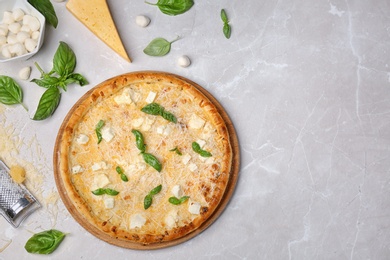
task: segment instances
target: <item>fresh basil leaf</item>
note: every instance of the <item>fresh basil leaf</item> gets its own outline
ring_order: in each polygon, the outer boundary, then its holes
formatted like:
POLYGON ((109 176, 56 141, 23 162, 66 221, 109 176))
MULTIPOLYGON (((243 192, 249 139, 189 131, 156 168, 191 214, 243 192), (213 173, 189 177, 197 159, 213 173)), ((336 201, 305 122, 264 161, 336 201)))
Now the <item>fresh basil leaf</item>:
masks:
POLYGON ((109 188, 99 188, 91 192, 93 193, 93 194, 98 196, 106 194, 111 196, 115 196, 119 194, 119 192, 113 189, 109 188))
POLYGON ((223 32, 226 38, 229 39, 231 35, 231 26, 229 24, 225 23, 223 27, 223 32))
POLYGON ((47 22, 55 28, 57 27, 58 23, 58 19, 56 15, 56 13, 52 4, 50 1, 51 0, 28 0, 28 2, 40 12, 45 18, 47 22))
POLYGON ((145 196, 144 201, 144 209, 148 209, 151 205, 153 200, 153 196, 157 194, 161 191, 162 187, 161 183, 160 185, 159 185, 154 188, 145 196))
POLYGON ((189 196, 184 196, 179 199, 176 197, 171 197, 167 200, 172 204, 175 205, 179 205, 183 203, 188 200, 189 196))
POLYGON ((162 185, 161 184, 152 189, 149 193, 150 195, 154 195, 158 194, 161 190, 162 189, 162 185))
POLYGON ((120 176, 122 181, 127 182, 128 182, 128 178, 125 174, 121 174, 120 176))
POLYGON ((84 86, 90 83, 85 79, 85 77, 78 73, 72 73, 70 74, 69 74, 65 82, 66 82, 68 86, 69 84, 73 83, 76 83, 80 85, 80 86, 84 86))
POLYGON ((119 174, 123 174, 124 173, 121 167, 119 166, 116 167, 116 172, 119 174))
POLYGON ((31 82, 33 82, 37 84, 38 86, 46 88, 55 87, 59 86, 60 80, 56 77, 47 76, 40 79, 32 79, 31 82))
POLYGON ((144 208, 145 210, 149 208, 151 206, 152 202, 153 198, 152 200, 152 195, 149 194, 145 196, 144 201, 144 208))
POLYGON ((145 162, 151 166, 156 170, 159 172, 161 172, 162 168, 162 164, 160 163, 156 157, 151 154, 147 153, 142 153, 143 157, 145 162))
POLYGON ((169 53, 171 48, 171 44, 179 39, 179 37, 174 40, 170 42, 163 38, 156 38, 150 42, 147 46, 143 51, 146 54, 150 56, 164 56, 169 53))
POLYGON ((145 3, 156 6, 160 9, 162 13, 173 16, 185 13, 186 12, 194 5, 194 1, 192 0, 157 0, 159 1, 155 4, 147 2, 145 2, 145 3))
POLYGON ((177 148, 179 147, 176 147, 168 151, 170 151, 177 152, 175 153, 181 156, 182 155, 181 151, 177 148))
POLYGON ((221 9, 221 13, 220 14, 221 18, 224 23, 229 23, 229 21, 226 13, 224 9, 221 9))
POLYGON ((212 155, 211 153, 202 149, 201 149, 200 145, 196 142, 193 142, 192 144, 192 148, 194 152, 198 153, 200 156, 205 157, 211 157, 212 155))
POLYGON ((164 110, 161 116, 168 121, 175 123, 177 123, 177 119, 176 118, 173 114, 169 112, 164 110))
POLYGON ((58 106, 60 101, 61 95, 60 90, 56 87, 50 87, 45 91, 41 97, 35 114, 33 118, 33 120, 41 120, 45 119, 49 117, 54 113, 58 106))
POLYGON ((61 242, 62 242, 66 235, 63 232, 53 229, 45 231, 33 235, 26 243, 25 246, 26 251, 30 253, 43 254, 48 254, 52 253, 55 249, 57 249, 61 242))
POLYGON ((112 196, 115 196, 119 194, 119 192, 115 190, 110 188, 106 188, 105 190, 105 194, 112 196))
POLYGON ((137 130, 133 129, 132 132, 135 136, 136 140, 136 145, 138 149, 142 152, 145 152, 146 148, 146 146, 144 142, 144 139, 142 133, 137 130))
POLYGON ((165 119, 171 122, 176 123, 177 121, 176 117, 171 113, 167 111, 165 111, 164 107, 158 104, 153 102, 145 106, 141 109, 142 112, 153 115, 159 115, 163 117, 165 119))
POLYGON ((99 144, 102 140, 102 135, 101 130, 105 124, 106 123, 102 120, 99 120, 99 121, 95 128, 95 131, 98 141, 97 143, 99 144))
POLYGON ((91 192, 93 193, 93 194, 98 196, 103 195, 106 193, 105 189, 103 188, 99 188, 91 192))
POLYGON ((55 72, 62 77, 67 78, 69 74, 73 73, 74 70, 76 66, 76 57, 73 51, 69 46, 69 45, 64 42, 60 41, 60 43, 59 47, 58 47, 53 59, 53 71, 55 72))
POLYGON ((22 89, 20 87, 11 77, 5 76, 0 76, 0 102, 7 105, 19 104, 22 103, 23 95, 22 89))
POLYGON ((119 175, 120 173, 121 180, 125 182, 129 181, 128 180, 127 176, 125 175, 121 167, 119 166, 116 167, 116 171, 119 175))
POLYGON ((161 105, 158 104, 153 102, 145 106, 140 110, 143 112, 152 115, 160 115, 164 109, 161 105))

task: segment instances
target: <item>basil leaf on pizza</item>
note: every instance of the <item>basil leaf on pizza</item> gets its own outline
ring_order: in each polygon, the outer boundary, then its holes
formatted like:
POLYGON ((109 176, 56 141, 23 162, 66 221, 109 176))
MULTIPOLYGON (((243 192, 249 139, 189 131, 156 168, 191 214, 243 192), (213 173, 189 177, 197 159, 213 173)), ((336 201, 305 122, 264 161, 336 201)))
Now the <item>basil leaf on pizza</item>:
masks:
POLYGON ((133 129, 132 132, 135 136, 136 140, 136 145, 138 149, 142 152, 145 152, 146 148, 146 146, 144 142, 144 138, 141 132, 137 130, 133 129))
POLYGON ((184 196, 180 198, 180 199, 176 197, 171 197, 167 200, 172 204, 175 205, 179 205, 183 203, 189 199, 189 196, 184 196))
POLYGON ((151 166, 156 170, 159 172, 162 170, 162 165, 159 161, 154 155, 147 153, 142 153, 143 158, 145 162, 151 166))
POLYGON ((102 120, 99 120, 99 121, 96 126, 95 128, 95 132, 98 140, 97 144, 98 142, 98 144, 102 141, 103 137, 102 139, 102 135, 101 131, 103 127, 105 124, 106 123, 102 120))
POLYGON ((144 208, 145 210, 149 208, 152 204, 153 200, 153 196, 158 194, 161 190, 162 189, 162 185, 159 185, 154 188, 145 196, 144 201, 144 208))
POLYGON ((200 143, 194 142, 192 144, 192 148, 194 152, 198 153, 200 156, 205 157, 211 157, 212 155, 211 153, 207 151, 202 149, 199 144, 200 143))
POLYGON ((157 115, 161 116, 165 119, 171 122, 176 123, 177 121, 176 117, 171 113, 167 111, 165 111, 165 108, 160 105, 156 103, 150 103, 141 109, 142 112, 152 115, 157 115))

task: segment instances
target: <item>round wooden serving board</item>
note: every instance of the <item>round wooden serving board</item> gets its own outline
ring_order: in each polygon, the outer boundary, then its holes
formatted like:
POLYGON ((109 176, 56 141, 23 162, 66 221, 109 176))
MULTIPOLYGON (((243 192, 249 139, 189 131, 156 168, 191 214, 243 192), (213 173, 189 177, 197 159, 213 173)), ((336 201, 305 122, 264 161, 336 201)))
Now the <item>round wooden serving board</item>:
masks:
MULTIPOLYGON (((91 93, 101 86, 104 82, 96 86, 83 95, 70 110, 64 120, 59 130, 55 144, 53 157, 54 171, 54 175, 57 188, 61 198, 66 207, 75 220, 84 228, 93 235, 106 242, 124 248, 145 250, 163 248, 173 246, 184 242, 194 237, 199 234, 211 225, 222 213, 227 206, 234 192, 238 177, 240 165, 240 155, 238 139, 233 125, 228 115, 222 106, 207 90, 195 83, 183 77, 169 73, 152 71, 142 71, 138 72, 133 72, 128 74, 139 73, 158 73, 178 79, 190 84, 196 88, 208 98, 215 106, 224 120, 228 130, 233 153, 233 157, 231 170, 228 184, 227 185, 223 197, 218 206, 213 213, 199 228, 184 236, 174 240, 165 242, 149 244, 142 244, 131 241, 126 241, 113 238, 96 227, 87 221, 83 215, 77 210, 76 206, 70 198, 67 193, 64 182, 61 176, 59 167, 60 159, 60 143, 69 119, 80 103, 92 94, 91 93)), ((109 81, 115 79, 116 77, 106 80, 109 81)))

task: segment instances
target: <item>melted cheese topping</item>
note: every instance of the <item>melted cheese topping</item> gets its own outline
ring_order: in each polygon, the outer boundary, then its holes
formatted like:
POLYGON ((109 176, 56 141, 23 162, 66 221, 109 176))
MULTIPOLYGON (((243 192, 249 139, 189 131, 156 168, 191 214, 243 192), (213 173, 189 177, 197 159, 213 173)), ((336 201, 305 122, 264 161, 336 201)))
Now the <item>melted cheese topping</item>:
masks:
POLYGON ((186 91, 178 91, 168 83, 135 83, 127 86, 110 96, 106 97, 88 110, 81 121, 73 130, 74 139, 70 145, 69 167, 71 173, 73 167, 81 167, 84 171, 69 175, 75 189, 90 207, 94 215, 104 221, 110 222, 115 227, 140 234, 163 234, 168 230, 185 226, 201 216, 202 211, 207 212, 210 203, 215 207, 224 193, 219 189, 215 189, 216 178, 220 175, 230 173, 220 171, 225 149, 224 144, 219 139, 216 127, 202 107, 193 103, 194 97, 186 91), (176 116, 178 122, 174 123, 167 121, 160 116, 148 115, 140 110, 151 100, 147 98, 150 92, 156 93, 154 101, 176 116), (155 156, 163 166, 160 173, 145 162, 137 147, 133 129, 139 130, 143 135, 146 146, 146 152, 155 156), (99 120, 104 120, 106 126, 116 133, 110 142, 104 140, 98 144, 95 128, 99 120), (172 188, 179 185, 182 195, 191 198, 181 205, 174 205, 168 202, 169 197, 173 197, 172 188), (206 160, 192 150, 192 142, 201 139, 203 143, 203 149, 211 152, 213 160, 206 160), (162 191, 153 197, 153 202, 150 208, 144 209, 144 198, 152 189, 161 184, 162 191), (120 192, 115 196, 104 195, 98 196, 91 193, 95 188, 110 188, 120 192), (121 167, 129 182, 123 182, 116 170, 117 165, 121 167), (86 144, 75 141, 80 134, 87 135, 89 140, 86 144), (106 179, 100 187, 96 181, 103 173, 106 179), (106 167, 94 168, 95 163, 106 162, 106 167), (130 94, 132 102, 123 102, 123 97, 130 94), (107 197, 114 198, 114 202, 107 207, 107 197), (183 155, 181 156, 174 151, 169 151, 177 147, 183 155), (195 124, 195 129, 189 126, 195 124))

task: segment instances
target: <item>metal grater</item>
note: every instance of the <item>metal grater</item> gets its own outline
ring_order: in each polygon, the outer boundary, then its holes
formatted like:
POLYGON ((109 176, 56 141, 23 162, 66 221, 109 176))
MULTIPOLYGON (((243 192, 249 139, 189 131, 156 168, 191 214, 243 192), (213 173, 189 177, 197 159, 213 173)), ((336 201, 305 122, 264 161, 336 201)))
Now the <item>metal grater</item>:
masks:
POLYGON ((24 185, 18 184, 13 181, 9 173, 9 169, 0 159, 0 214, 12 225, 16 228, 21 224, 24 219, 34 211, 40 207, 39 203, 36 199, 27 189, 24 185))

